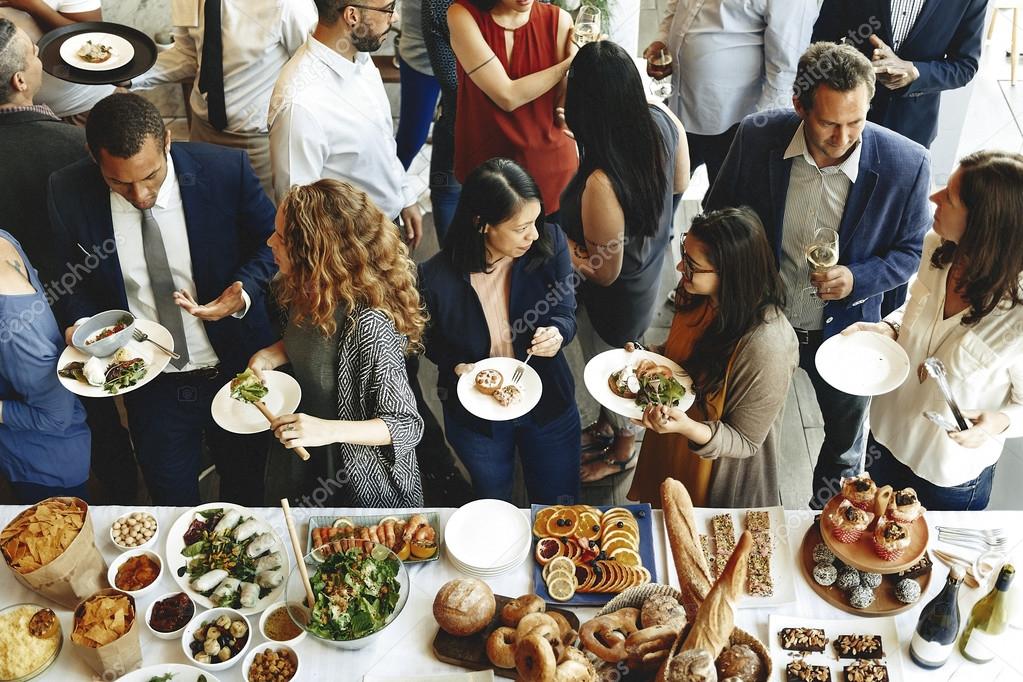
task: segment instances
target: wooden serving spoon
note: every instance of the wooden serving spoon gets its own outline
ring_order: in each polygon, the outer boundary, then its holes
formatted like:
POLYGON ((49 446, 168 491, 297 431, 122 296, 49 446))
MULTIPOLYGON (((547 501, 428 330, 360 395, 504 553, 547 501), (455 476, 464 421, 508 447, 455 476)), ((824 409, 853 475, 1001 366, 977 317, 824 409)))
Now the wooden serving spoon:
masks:
MULTIPOLYGON (((258 401, 250 403, 258 409, 271 424, 276 420, 276 416, 269 409, 263 401, 258 401)), ((304 461, 308 461, 310 459, 310 455, 304 447, 300 446, 292 448, 292 451, 304 461)))

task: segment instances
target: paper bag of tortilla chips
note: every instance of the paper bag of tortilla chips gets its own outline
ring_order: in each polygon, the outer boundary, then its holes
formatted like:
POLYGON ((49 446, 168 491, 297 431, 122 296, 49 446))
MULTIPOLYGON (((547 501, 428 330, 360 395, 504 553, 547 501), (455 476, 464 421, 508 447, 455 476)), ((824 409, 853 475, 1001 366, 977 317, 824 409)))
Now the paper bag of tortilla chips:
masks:
POLYGON ((106 578, 107 568, 105 561, 95 546, 93 525, 88 505, 82 500, 74 497, 52 497, 24 510, 0 532, 0 551, 17 581, 34 592, 68 609, 74 608, 81 600, 108 586, 106 578))
POLYGON ((72 646, 101 679, 108 680, 115 679, 141 666, 142 656, 134 597, 115 589, 103 589, 82 602, 75 608, 70 639, 72 646))

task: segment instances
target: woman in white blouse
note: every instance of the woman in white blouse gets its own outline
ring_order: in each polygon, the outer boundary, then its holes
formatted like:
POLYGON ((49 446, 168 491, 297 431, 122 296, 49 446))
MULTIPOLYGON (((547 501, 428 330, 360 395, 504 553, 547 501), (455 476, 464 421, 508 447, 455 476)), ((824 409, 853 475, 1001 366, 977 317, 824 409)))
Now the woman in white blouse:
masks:
POLYGON ((845 333, 867 329, 896 339, 910 357, 911 373, 898 389, 873 399, 870 414, 871 435, 865 464, 874 480, 897 488, 914 487, 924 507, 945 510, 975 510, 987 507, 996 464, 1006 439, 1023 435, 1023 155, 996 151, 981 151, 964 157, 944 188, 930 198, 936 205, 933 228, 924 241, 924 258, 906 304, 880 323, 852 325, 845 333), (950 387, 971 427, 966 430, 947 432, 922 416, 923 411, 935 411, 955 423, 935 381, 923 372, 922 362, 933 355, 947 367, 950 387))

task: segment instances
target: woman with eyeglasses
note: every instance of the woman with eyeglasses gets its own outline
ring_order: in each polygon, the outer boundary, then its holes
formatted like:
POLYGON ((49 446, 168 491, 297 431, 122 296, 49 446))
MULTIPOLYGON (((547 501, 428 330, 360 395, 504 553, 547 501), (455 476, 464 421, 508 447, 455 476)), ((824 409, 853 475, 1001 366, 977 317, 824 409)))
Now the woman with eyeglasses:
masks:
MULTIPOLYGON (((648 103, 640 75, 630 54, 612 41, 598 41, 581 47, 572 64, 566 98, 566 119, 580 149, 580 168, 562 195, 561 225, 568 237, 574 266, 586 279, 577 287, 579 339, 585 363, 600 353, 632 341, 641 341, 651 322, 658 299, 661 267, 672 229, 674 195, 684 191, 689 181, 688 152, 682 124, 660 103, 648 103)), ((640 429, 607 409, 601 410, 597 421, 585 430, 581 441, 584 451, 581 478, 586 483, 623 471, 635 460, 635 440, 640 429)))
POLYGON ((755 507, 781 504, 777 472, 783 411, 792 375, 798 363, 798 344, 794 331, 782 312, 784 292, 760 218, 749 208, 727 208, 696 217, 685 238, 678 268, 682 276, 676 311, 663 353, 684 367, 693 379, 697 402, 686 412, 670 406, 649 405, 636 424, 647 428, 629 498, 660 505, 660 483, 668 476, 684 482, 697 507, 755 507))
POLYGON ((531 174, 540 188, 545 209, 550 214, 557 214, 561 193, 577 167, 575 143, 565 134, 563 113, 564 81, 576 49, 572 39, 572 21, 568 13, 554 5, 532 0, 456 0, 447 13, 451 46, 457 59, 457 92, 454 171, 456 179, 463 183, 470 172, 488 159, 500 157, 515 160, 531 174))

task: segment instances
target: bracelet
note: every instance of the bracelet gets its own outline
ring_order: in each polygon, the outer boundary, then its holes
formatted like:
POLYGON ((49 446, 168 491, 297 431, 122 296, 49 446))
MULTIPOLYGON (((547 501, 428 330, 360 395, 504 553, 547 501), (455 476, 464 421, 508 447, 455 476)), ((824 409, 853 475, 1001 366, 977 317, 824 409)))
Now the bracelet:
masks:
POLYGON ((893 330, 896 339, 899 337, 901 329, 901 324, 885 319, 881 320, 881 322, 889 326, 893 330))

